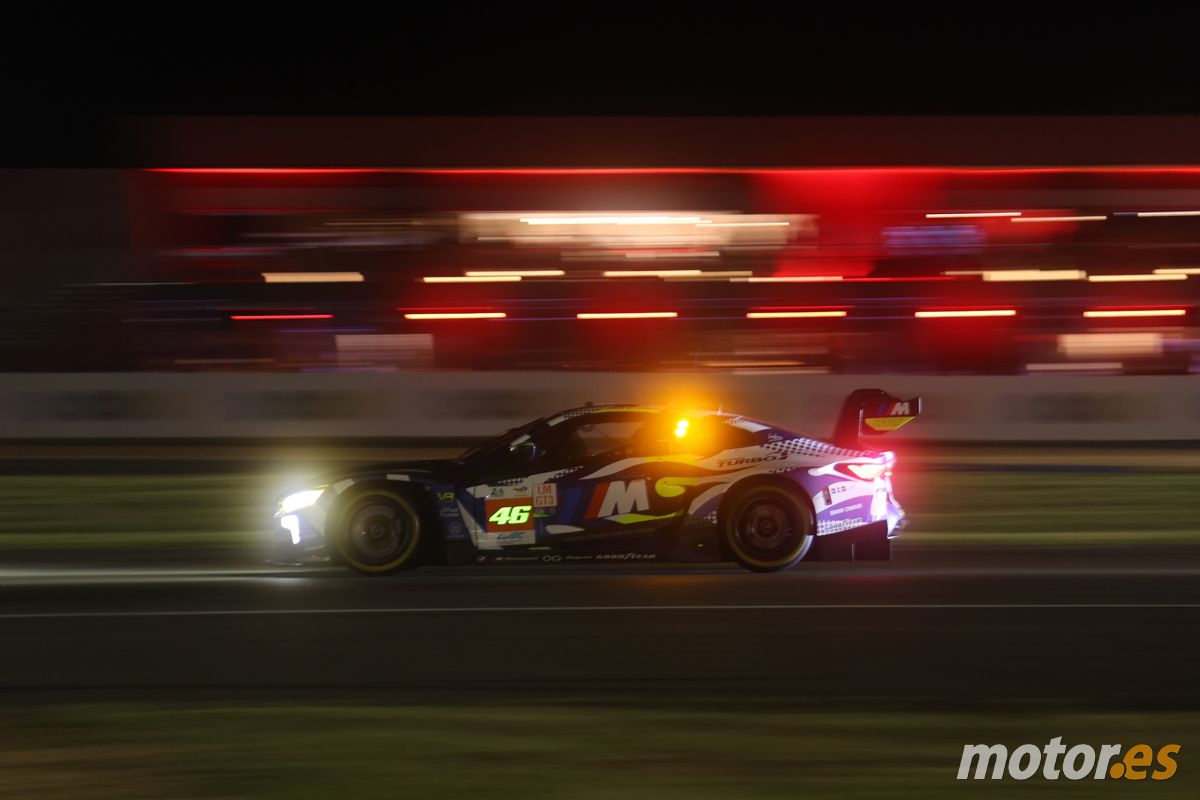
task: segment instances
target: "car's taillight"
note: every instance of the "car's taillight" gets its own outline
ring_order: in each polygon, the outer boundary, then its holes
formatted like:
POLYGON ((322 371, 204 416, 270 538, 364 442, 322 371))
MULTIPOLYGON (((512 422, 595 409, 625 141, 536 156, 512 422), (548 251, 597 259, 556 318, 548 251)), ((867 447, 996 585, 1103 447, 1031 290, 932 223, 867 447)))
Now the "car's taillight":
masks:
POLYGON ((863 480, 872 481, 891 472, 888 464, 847 464, 846 467, 853 475, 863 480))

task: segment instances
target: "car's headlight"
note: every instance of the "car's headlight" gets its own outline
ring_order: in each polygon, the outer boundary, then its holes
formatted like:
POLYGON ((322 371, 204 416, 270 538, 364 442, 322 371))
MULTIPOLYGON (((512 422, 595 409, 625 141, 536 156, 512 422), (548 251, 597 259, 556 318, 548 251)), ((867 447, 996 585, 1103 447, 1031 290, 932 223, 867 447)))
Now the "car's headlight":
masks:
POLYGON ((314 505, 324 492, 326 487, 313 488, 288 495, 281 500, 276 515, 286 515, 314 505))

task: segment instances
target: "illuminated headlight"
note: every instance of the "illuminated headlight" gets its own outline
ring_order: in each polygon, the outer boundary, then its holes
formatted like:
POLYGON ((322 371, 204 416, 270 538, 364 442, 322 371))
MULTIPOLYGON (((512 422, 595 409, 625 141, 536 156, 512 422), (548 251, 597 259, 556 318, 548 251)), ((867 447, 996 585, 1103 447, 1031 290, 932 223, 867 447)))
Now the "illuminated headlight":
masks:
POLYGON ((280 520, 281 526, 289 532, 291 541, 293 545, 299 545, 301 539, 299 519, 295 514, 283 516, 280 520))
POLYGON ((286 515, 314 505, 325 490, 325 486, 293 493, 287 496, 280 502, 276 516, 286 515))

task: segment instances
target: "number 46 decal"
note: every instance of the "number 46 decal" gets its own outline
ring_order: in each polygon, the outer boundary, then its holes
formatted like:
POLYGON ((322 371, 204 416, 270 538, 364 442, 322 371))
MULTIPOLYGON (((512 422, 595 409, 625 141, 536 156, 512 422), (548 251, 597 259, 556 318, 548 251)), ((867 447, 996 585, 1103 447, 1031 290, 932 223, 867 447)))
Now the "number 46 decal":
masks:
POLYGON ((532 511, 532 505, 512 505, 508 506, 502 506, 489 516, 488 520, 491 524, 496 526, 519 525, 527 522, 532 511))

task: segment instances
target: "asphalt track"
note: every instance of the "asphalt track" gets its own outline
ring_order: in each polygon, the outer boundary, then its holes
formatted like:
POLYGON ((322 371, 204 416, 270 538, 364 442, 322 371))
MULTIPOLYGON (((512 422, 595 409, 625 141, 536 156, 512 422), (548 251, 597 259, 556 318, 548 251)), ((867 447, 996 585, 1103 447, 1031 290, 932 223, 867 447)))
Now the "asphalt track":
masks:
POLYGON ((387 579, 359 578, 336 569, 184 568, 141 566, 128 568, 0 566, 0 689, 5 700, 144 698, 232 695, 420 700, 478 697, 512 700, 561 697, 640 702, 673 700, 934 707, 1051 701, 1093 708, 1200 709, 1200 568, 1193 562, 1129 565, 1112 558, 1088 564, 944 564, 913 559, 885 564, 804 564, 789 573, 756 576, 731 567, 673 568, 660 565, 429 568, 387 579))

